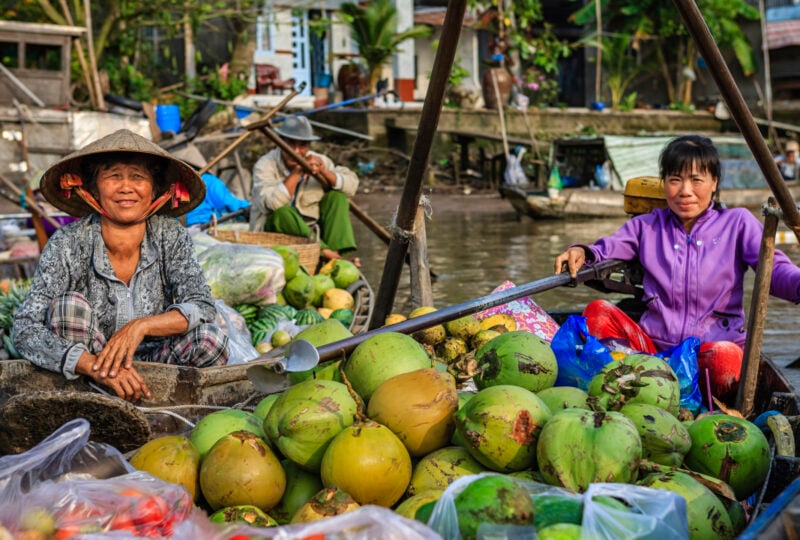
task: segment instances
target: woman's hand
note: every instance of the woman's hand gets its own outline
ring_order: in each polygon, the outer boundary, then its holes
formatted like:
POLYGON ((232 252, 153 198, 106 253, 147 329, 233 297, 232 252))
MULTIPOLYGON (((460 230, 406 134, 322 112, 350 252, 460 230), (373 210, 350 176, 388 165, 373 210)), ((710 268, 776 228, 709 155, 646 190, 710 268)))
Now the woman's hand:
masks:
POLYGON ((104 348, 96 357, 91 369, 102 378, 108 377, 113 378, 120 372, 120 368, 132 369, 134 354, 137 348, 146 336, 141 318, 128 323, 110 338, 104 348))
POLYGON ((97 383, 109 388, 119 397, 128 401, 133 402, 139 401, 142 397, 151 398, 151 393, 143 378, 134 367, 120 367, 114 377, 106 376, 101 376, 99 371, 92 370, 92 365, 96 362, 96 357, 85 351, 81 357, 76 368, 76 373, 81 373, 90 377, 97 383))
POLYGON ((586 259, 586 255, 584 249, 580 247, 571 247, 556 257, 555 262, 554 273, 559 275, 562 271, 565 263, 570 275, 574 279, 577 275, 577 273, 584 264, 586 259))

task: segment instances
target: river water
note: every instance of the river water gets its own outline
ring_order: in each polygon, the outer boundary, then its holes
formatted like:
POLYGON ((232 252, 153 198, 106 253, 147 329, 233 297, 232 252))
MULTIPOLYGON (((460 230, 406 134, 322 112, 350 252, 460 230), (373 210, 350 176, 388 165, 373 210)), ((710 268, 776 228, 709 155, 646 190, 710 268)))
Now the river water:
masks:
MULTIPOLYGON (((431 268, 438 276, 432 284, 435 307, 442 308, 485 295, 506 279, 518 285, 552 275, 554 258, 570 243, 590 243, 599 237, 613 233, 627 218, 614 218, 579 221, 562 220, 536 221, 524 216, 519 221, 509 203, 495 194, 475 193, 470 195, 433 193, 425 195, 429 199, 430 217, 426 221, 428 256, 431 268)), ((772 297, 769 302, 763 352, 783 366, 800 357, 797 329, 800 322, 800 306, 772 297)), ((363 271, 376 293, 382 276, 387 249, 385 244, 355 219, 354 224, 363 271)), ((544 308, 550 310, 580 309, 601 294, 586 287, 562 287, 535 295, 534 299, 544 308)), ((389 230, 400 199, 400 192, 358 195, 355 202, 366 212, 389 230)), ((401 276, 393 310, 407 314, 412 308, 409 301, 410 277, 406 266, 401 276)), ((795 263, 800 264, 800 249, 797 244, 778 245, 795 263)), ((749 271, 746 283, 746 314, 753 285, 754 273, 749 271)))

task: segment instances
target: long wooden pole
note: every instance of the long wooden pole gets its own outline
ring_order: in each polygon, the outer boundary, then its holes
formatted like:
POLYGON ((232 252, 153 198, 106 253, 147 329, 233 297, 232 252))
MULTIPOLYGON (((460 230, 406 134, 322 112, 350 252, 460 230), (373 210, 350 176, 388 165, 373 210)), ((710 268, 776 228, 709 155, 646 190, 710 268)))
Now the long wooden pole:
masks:
MULTIPOLYGON (((218 163, 227 155, 250 137, 253 132, 251 129, 248 129, 232 142, 209 162, 208 164, 201 168, 198 174, 202 175, 207 172, 218 163)), ((299 93, 304 90, 306 83, 302 82, 298 88, 293 88, 291 92, 287 95, 273 108, 265 114, 256 122, 250 125, 255 125, 267 122, 291 100, 299 93)))
POLYGON ((800 241, 800 215, 795 202, 779 171, 778 167, 749 110, 694 0, 673 0, 689 32, 692 36, 701 55, 704 59, 734 120, 742 133, 783 213, 785 223, 800 241))
POLYGON ((770 198, 766 212, 757 269, 747 323, 747 329, 742 370, 736 400, 736 407, 745 417, 749 417, 753 411, 756 391, 758 383, 758 376, 771 279, 774 264, 775 238, 779 221, 777 216, 774 199, 770 198))
POLYGON ((442 108, 445 92, 460 36, 467 0, 451 0, 448 5, 426 97, 420 117, 418 133, 410 160, 402 196, 398 208, 395 232, 390 243, 376 300, 375 310, 370 324, 372 328, 379 326, 392 309, 402 269, 402 264, 407 255, 415 218, 421 195, 423 179, 428 165, 430 153, 442 108))

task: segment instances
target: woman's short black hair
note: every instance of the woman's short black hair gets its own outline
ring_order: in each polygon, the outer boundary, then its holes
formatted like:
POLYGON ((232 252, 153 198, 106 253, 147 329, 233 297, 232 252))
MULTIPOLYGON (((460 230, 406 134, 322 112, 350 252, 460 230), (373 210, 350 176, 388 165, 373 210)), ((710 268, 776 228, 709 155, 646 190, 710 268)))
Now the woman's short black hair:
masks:
POLYGON ((695 165, 700 172, 707 172, 715 179, 719 180, 721 175, 721 164, 719 154, 717 149, 709 138, 698 135, 686 135, 675 138, 667 144, 660 154, 660 176, 663 181, 670 175, 679 175, 688 171, 695 165))
POLYGON ((89 159, 85 159, 81 164, 81 175, 85 184, 84 188, 91 193, 97 195, 97 177, 100 171, 112 165, 120 163, 130 165, 141 165, 149 171, 153 178, 153 191, 156 198, 166 191, 167 187, 163 182, 165 168, 167 164, 164 159, 154 155, 130 152, 108 152, 94 155, 89 159))

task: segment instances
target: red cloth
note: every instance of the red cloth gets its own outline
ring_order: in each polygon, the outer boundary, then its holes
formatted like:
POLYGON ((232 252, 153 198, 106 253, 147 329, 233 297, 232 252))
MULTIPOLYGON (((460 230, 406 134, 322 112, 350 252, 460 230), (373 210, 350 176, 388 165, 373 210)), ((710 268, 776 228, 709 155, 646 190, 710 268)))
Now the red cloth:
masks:
POLYGON ((582 315, 587 318, 587 326, 590 333, 600 340, 611 338, 625 340, 632 349, 650 354, 656 354, 656 348, 650 339, 636 322, 615 305, 606 300, 599 299, 588 303, 582 315))
MULTIPOLYGON (((700 375, 701 393, 705 394, 706 383, 705 376, 708 369, 712 394, 726 403, 731 403, 737 392, 743 358, 743 348, 732 342, 724 341, 702 343, 698 355, 698 364, 700 375)), ((654 355, 657 351, 651 340, 639 326, 617 306, 606 300, 594 300, 587 305, 583 313, 587 320, 587 326, 591 334, 601 340, 610 338, 627 341, 631 348, 654 355)))

